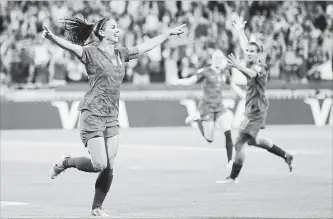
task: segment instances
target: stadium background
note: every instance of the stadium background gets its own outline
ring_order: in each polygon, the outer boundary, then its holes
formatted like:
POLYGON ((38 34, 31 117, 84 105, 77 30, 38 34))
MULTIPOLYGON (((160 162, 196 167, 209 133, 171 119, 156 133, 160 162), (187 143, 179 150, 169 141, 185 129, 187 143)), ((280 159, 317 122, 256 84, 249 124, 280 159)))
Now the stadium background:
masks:
MULTIPOLYGON (((130 47, 156 35, 169 27, 187 22, 187 34, 180 39, 173 38, 137 60, 132 60, 126 67, 126 74, 122 91, 123 106, 121 114, 129 118, 126 126, 182 126, 187 115, 193 111, 193 102, 200 98, 200 84, 187 88, 170 86, 172 80, 191 76, 198 69, 210 64, 210 57, 214 50, 219 49, 226 54, 233 53, 242 56, 237 36, 232 28, 231 21, 238 13, 248 21, 246 32, 250 38, 257 38, 263 42, 270 71, 269 94, 271 102, 268 124, 301 124, 332 125, 332 105, 331 92, 333 75, 332 70, 332 30, 333 4, 329 2, 260 2, 250 1, 246 2, 202 1, 198 2, 182 1, 110 1, 68 2, 54 1, 50 2, 4 1, 1 5, 0 27, 1 57, 0 62, 2 110, 1 129, 40 128, 67 128, 61 124, 62 113, 72 109, 70 101, 79 101, 87 89, 87 78, 84 67, 72 55, 41 38, 42 24, 48 25, 55 34, 63 36, 64 32, 58 21, 63 17, 80 14, 92 22, 109 15, 117 19, 122 32, 120 46, 130 47), (38 115, 54 118, 37 126, 38 115), (62 110, 51 102, 60 100, 66 102, 62 110)), ((235 113, 238 101, 229 91, 225 92, 229 106, 235 113)), ((241 86, 245 84, 245 76, 233 69, 232 74, 233 80, 241 86)))
MULTIPOLYGON (((118 158, 117 174, 119 178, 115 181, 113 198, 106 202, 116 215, 122 218, 131 217, 166 218, 170 216, 203 216, 306 217, 326 218, 332 216, 332 94, 333 2, 272 2, 238 1, 234 2, 214 1, 92 1, 86 2, 76 1, 60 2, 0 1, 0 60, 1 100, 0 122, 1 136, 1 213, 6 217, 31 216, 35 217, 66 216, 85 217, 90 200, 84 192, 74 196, 73 191, 92 189, 90 183, 96 178, 76 173, 64 175, 67 184, 45 181, 49 166, 64 152, 86 153, 80 143, 77 125, 79 113, 76 109, 88 86, 84 67, 70 54, 41 38, 42 24, 47 24, 55 34, 65 37, 57 19, 79 13, 84 15, 88 21, 95 21, 104 16, 110 15, 117 19, 123 33, 119 45, 130 47, 156 35, 166 29, 187 22, 187 34, 179 39, 172 38, 159 47, 126 65, 126 77, 122 86, 119 119, 121 127, 121 153, 118 158), (185 124, 185 118, 196 111, 196 104, 202 94, 200 84, 189 87, 171 86, 172 79, 190 77, 197 69, 210 64, 210 58, 215 49, 221 49, 226 54, 233 52, 238 55, 242 55, 237 38, 230 23, 237 14, 241 14, 248 22, 246 33, 251 38, 259 38, 264 44, 267 63, 271 69, 267 93, 270 103, 267 121, 268 127, 262 134, 272 138, 297 155, 298 169, 294 176, 287 176, 281 162, 249 148, 249 165, 243 176, 245 196, 235 191, 216 188, 208 183, 227 174, 218 168, 223 164, 223 134, 219 133, 213 145, 206 145, 196 129, 185 124), (30 203, 29 207, 12 207, 11 202, 30 203), (67 193, 72 201, 63 201, 59 193, 67 193), (238 202, 243 202, 242 211, 235 207, 238 202), (286 193, 285 188, 292 188, 295 192, 286 193), (265 161, 270 162, 271 167, 261 165, 265 161), (194 198, 199 205, 192 206, 194 198), (271 168, 279 171, 272 173, 271 168), (49 200, 49 191, 53 201, 49 200), (199 193, 195 197, 189 194, 199 193)), ((236 130, 242 118, 244 104, 227 87, 224 93, 226 106, 232 110, 234 118, 233 126, 236 130)), ((246 80, 239 72, 232 70, 232 79, 243 88, 246 80)))

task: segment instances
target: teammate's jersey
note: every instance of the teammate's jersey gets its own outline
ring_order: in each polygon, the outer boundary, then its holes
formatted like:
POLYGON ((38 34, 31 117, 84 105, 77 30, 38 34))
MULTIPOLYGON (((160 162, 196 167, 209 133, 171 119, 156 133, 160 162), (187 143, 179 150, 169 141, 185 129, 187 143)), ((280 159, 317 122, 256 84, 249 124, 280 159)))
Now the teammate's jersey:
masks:
POLYGON ((90 47, 84 47, 81 60, 85 65, 89 80, 89 91, 85 94, 84 99, 79 106, 79 110, 90 110, 94 115, 101 116, 106 116, 114 118, 115 121, 117 121, 119 109, 120 87, 125 74, 124 62, 127 62, 131 59, 137 57, 138 53, 137 47, 130 52, 128 48, 123 48, 115 49, 113 56, 95 46, 90 47))
POLYGON ((269 108, 269 103, 265 95, 266 87, 267 87, 268 75, 268 67, 265 65, 253 65, 249 68, 257 72, 257 76, 252 78, 247 77, 246 98, 246 103, 245 114, 249 116, 257 116, 267 112, 268 106, 269 108))
POLYGON ((199 69, 196 74, 199 82, 200 81, 202 80, 202 84, 203 96, 200 102, 200 105, 203 104, 207 107, 208 107, 210 111, 214 112, 222 110, 224 107, 222 100, 223 80, 223 76, 228 77, 230 76, 228 70, 226 69, 221 72, 217 72, 211 67, 207 67, 205 68, 199 69))

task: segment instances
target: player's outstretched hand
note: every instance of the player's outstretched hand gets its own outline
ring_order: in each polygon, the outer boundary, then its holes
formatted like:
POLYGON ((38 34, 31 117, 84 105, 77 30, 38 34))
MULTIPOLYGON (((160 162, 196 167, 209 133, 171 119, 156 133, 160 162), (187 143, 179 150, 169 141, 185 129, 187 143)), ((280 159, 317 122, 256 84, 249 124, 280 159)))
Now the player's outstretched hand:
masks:
POLYGON ((236 30, 239 30, 244 29, 247 22, 248 21, 244 21, 243 18, 238 16, 232 23, 236 30))
POLYGON ((183 29, 186 25, 187 24, 183 24, 179 26, 169 30, 169 32, 170 36, 174 35, 178 35, 178 36, 184 33, 184 30, 183 29))
POLYGON ((53 33, 44 25, 43 24, 43 29, 44 29, 42 34, 42 38, 50 39, 52 37, 53 33))
POLYGON ((239 69, 241 67, 241 63, 239 59, 238 60, 232 52, 229 56, 228 54, 228 65, 231 67, 239 69))

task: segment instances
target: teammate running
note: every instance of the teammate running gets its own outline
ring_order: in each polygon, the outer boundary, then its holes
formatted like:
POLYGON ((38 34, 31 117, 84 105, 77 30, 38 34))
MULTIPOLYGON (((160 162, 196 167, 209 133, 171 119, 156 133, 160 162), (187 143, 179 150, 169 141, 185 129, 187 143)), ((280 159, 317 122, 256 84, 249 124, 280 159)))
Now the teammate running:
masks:
POLYGON ((198 110, 200 115, 190 116, 186 119, 186 123, 193 121, 197 122, 199 130, 204 138, 210 143, 213 141, 215 128, 217 123, 224 131, 228 163, 226 168, 231 168, 232 162, 233 145, 231 132, 232 118, 231 112, 224 106, 222 94, 224 83, 228 84, 236 94, 242 98, 245 98, 245 93, 235 84, 230 79, 230 74, 227 68, 227 60, 222 51, 218 50, 213 53, 211 66, 204 68, 198 70, 196 74, 188 78, 183 79, 179 79, 174 82, 174 85, 191 85, 197 83, 198 81, 202 81, 203 98, 201 100, 198 106, 198 110))
POLYGON ((119 124, 118 119, 120 88, 125 72, 124 63, 136 58, 140 55, 156 47, 168 39, 169 36, 182 34, 184 25, 179 26, 164 33, 141 44, 132 48, 117 48, 114 46, 118 43, 120 31, 114 19, 108 17, 100 20, 94 24, 90 24, 80 18, 72 17, 63 20, 65 30, 69 37, 69 41, 65 40, 54 35, 54 34, 44 26, 43 37, 50 40, 60 47, 74 54, 85 65, 89 78, 89 90, 80 104, 79 109, 81 111, 79 124, 81 139, 84 145, 88 148, 91 158, 85 157, 76 157, 64 156, 51 168, 51 178, 53 179, 67 168, 75 168, 81 171, 90 172, 99 172, 95 185, 95 192, 91 214, 93 216, 108 216, 102 209, 102 205, 111 185, 113 178, 113 168, 119 144, 118 136, 119 132, 119 124))
POLYGON ((246 76, 247 80, 246 96, 245 117, 241 125, 239 133, 235 145, 236 153, 230 174, 223 183, 233 182, 237 182, 236 178, 238 177, 244 162, 245 158, 244 145, 246 144, 262 148, 282 158, 288 164, 290 172, 292 169, 293 156, 275 145, 271 140, 257 137, 260 130, 265 127, 265 122, 269 105, 268 101, 265 95, 268 75, 268 69, 261 59, 259 58, 263 51, 261 44, 256 42, 249 42, 246 37, 243 29, 244 29, 246 23, 240 17, 233 22, 233 24, 239 34, 241 46, 245 53, 246 66, 243 66, 239 60, 232 53, 228 57, 228 63, 231 67, 236 68, 246 76))

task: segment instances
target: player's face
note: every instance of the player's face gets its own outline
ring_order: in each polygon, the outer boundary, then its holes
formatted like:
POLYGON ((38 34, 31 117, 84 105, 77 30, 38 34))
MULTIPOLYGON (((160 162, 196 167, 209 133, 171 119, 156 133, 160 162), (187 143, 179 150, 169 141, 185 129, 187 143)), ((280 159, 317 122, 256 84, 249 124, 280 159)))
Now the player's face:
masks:
POLYGON ((119 39, 120 31, 116 22, 112 19, 111 19, 106 22, 104 31, 103 32, 105 39, 110 41, 115 44, 119 42, 119 39))
POLYGON ((256 63, 258 59, 258 55, 257 48, 255 45, 248 45, 245 51, 245 59, 247 63, 253 62, 251 63, 256 63))

